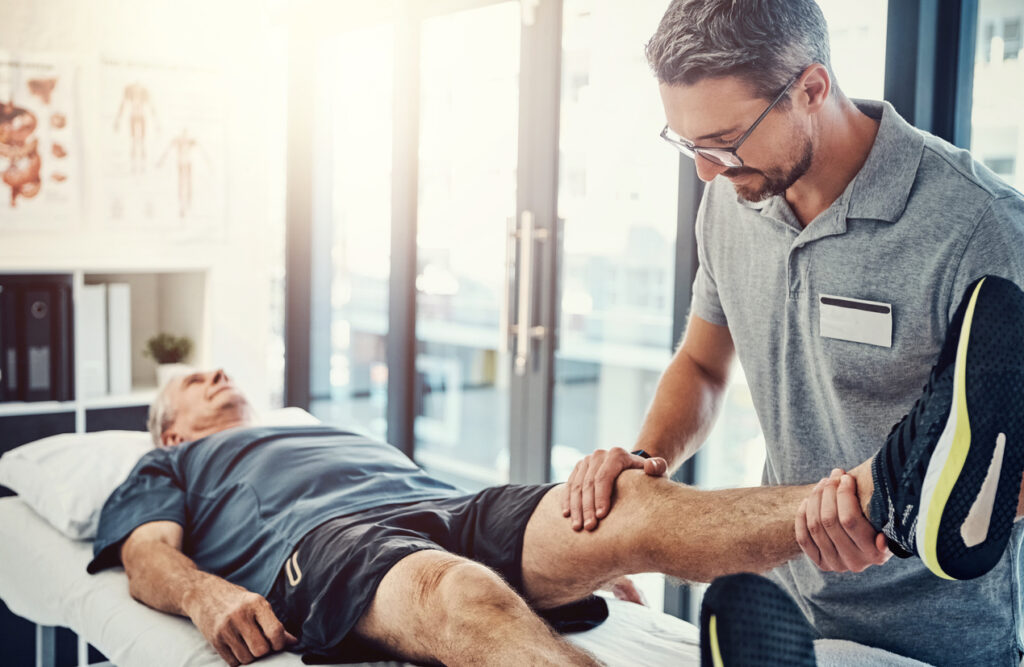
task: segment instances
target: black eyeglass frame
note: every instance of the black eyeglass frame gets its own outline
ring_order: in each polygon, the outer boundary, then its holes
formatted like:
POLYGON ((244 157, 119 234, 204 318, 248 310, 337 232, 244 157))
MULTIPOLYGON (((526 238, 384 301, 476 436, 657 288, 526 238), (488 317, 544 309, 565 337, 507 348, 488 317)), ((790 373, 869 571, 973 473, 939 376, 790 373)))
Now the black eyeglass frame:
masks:
POLYGON ((783 89, 739 139, 732 146, 724 147, 696 146, 693 142, 681 137, 677 139, 668 135, 671 131, 667 123, 660 134, 661 138, 678 149, 683 154, 694 159, 699 155, 715 164, 729 168, 743 167, 745 163, 737 152, 740 147, 764 119, 786 95, 794 84, 800 79, 804 72, 802 71, 792 78, 783 89), (735 159, 735 163, 727 163, 715 154, 729 154, 735 159))

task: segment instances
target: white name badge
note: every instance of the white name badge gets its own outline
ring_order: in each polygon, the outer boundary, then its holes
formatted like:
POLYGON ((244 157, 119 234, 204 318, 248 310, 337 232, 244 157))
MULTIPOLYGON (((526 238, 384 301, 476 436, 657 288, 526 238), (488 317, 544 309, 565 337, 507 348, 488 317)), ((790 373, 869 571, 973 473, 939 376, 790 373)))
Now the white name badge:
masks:
POLYGON ((885 347, 892 347, 892 304, 822 294, 819 298, 819 316, 820 335, 824 337, 885 347))

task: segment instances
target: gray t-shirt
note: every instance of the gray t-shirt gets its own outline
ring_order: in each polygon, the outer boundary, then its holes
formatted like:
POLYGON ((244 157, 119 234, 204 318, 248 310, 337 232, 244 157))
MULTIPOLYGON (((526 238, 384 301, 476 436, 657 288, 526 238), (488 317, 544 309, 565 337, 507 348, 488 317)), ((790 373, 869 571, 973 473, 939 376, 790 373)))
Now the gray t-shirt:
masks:
MULTIPOLYGON (((718 177, 706 188, 696 227, 700 267, 693 288, 692 314, 729 329, 752 394, 767 445, 764 484, 814 483, 834 467, 851 468, 872 456, 918 397, 942 345, 947 325, 967 285, 984 274, 1000 275, 1024 286, 1024 198, 962 150, 908 125, 888 103, 856 101, 861 110, 881 123, 867 162, 837 201, 803 229, 782 196, 754 204, 741 199, 727 180, 718 177), (821 336, 822 295, 891 305, 891 347, 821 336)), ((1021 532, 1017 530, 1005 558, 987 575, 970 582, 948 582, 933 576, 918 559, 896 560, 859 574, 822 572, 803 556, 773 572, 823 636, 856 641, 935 664, 1017 665, 1018 578, 1021 532)))

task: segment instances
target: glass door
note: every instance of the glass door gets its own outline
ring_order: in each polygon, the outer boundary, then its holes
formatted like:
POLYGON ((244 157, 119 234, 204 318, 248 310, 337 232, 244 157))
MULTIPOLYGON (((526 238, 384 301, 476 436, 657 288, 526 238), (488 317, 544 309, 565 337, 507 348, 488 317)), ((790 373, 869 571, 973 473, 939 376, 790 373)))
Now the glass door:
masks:
POLYGON ((618 4, 581 0, 565 0, 563 9, 560 155, 562 160, 557 206, 563 225, 558 348, 556 354, 551 479, 565 480, 578 460, 597 448, 632 446, 658 379, 669 361, 673 345, 673 309, 678 188, 678 156, 665 148, 657 133, 665 122, 657 86, 646 62, 643 45, 654 32, 666 6, 661 0, 618 4))
POLYGON ((420 25, 419 167, 416 250, 415 460, 433 474, 470 491, 509 480, 510 362, 507 348, 510 260, 509 220, 516 216, 517 130, 519 108, 520 12, 519 2, 502 2, 424 18, 420 25))
POLYGON ((390 23, 379 23, 347 31, 320 44, 317 84, 318 136, 323 150, 316 169, 323 184, 321 204, 331 221, 321 249, 330 267, 322 301, 316 304, 313 321, 321 324, 328 339, 322 349, 330 356, 314 365, 314 385, 319 375, 323 389, 313 393, 310 411, 324 421, 386 439, 387 382, 386 341, 389 331, 389 318, 392 122, 393 94, 392 87, 394 29, 390 23))
POLYGON ((326 72, 316 90, 326 114, 316 120, 316 173, 323 182, 313 213, 328 213, 331 243, 315 244, 313 255, 330 264, 329 286, 313 304, 313 324, 330 355, 314 352, 311 379, 330 389, 314 391, 313 412, 325 420, 388 438, 432 473, 468 490, 509 481, 540 482, 563 479, 577 459, 597 447, 631 443, 672 347, 679 159, 657 139, 663 119, 656 83, 644 60, 643 43, 653 32, 664 9, 662 0, 624 5, 576 0, 434 0, 393 4, 393 13, 365 19, 366 27, 348 25, 317 52, 318 67, 326 72))

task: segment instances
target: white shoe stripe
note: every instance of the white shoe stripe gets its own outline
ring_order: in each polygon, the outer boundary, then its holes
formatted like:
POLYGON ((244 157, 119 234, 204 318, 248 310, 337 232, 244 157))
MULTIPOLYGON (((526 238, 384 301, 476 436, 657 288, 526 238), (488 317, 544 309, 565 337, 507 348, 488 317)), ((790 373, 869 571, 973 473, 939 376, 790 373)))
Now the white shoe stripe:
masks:
POLYGON ((962 539, 967 547, 973 547, 981 543, 987 538, 992 512, 994 507, 1005 447, 1006 437, 1004 433, 999 433, 991 461, 985 478, 977 496, 974 501, 960 530, 962 539))
MULTIPOLYGON (((958 413, 956 403, 957 393, 954 388, 951 392, 951 403, 946 424, 937 442, 929 461, 923 483, 917 517, 916 538, 917 554, 928 567, 934 571, 933 563, 928 562, 926 545, 929 531, 927 517, 939 481, 946 463, 950 456, 955 434, 957 429, 958 413)), ((959 364, 964 362, 958 357, 955 363, 959 364)))

